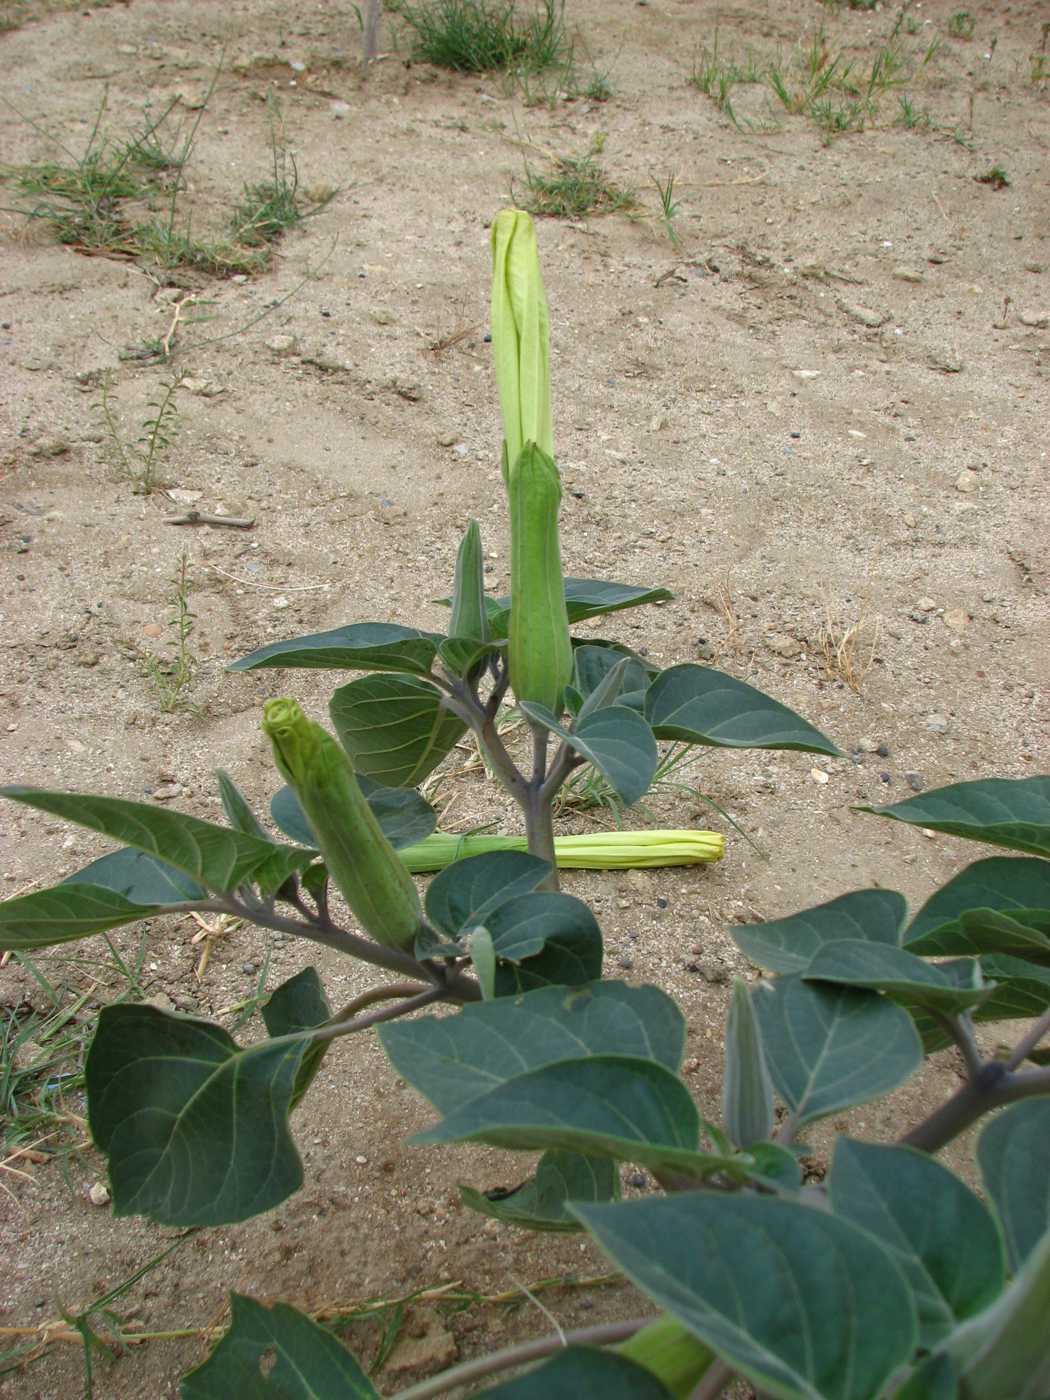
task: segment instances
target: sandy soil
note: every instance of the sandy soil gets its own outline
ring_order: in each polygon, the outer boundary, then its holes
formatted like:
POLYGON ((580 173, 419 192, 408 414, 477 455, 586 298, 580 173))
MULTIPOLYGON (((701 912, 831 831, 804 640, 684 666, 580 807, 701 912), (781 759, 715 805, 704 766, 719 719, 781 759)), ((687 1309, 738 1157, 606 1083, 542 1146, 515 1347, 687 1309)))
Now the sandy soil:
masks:
MULTIPOLYGON (((227 674, 224 663, 276 638, 371 618, 439 627, 457 541, 468 517, 481 519, 494 591, 507 584, 507 540, 496 454, 498 417, 487 355, 487 220, 552 155, 583 155, 599 138, 609 179, 639 191, 639 214, 543 221, 540 248, 552 307, 557 441, 566 487, 563 552, 568 573, 673 586, 676 601, 602 626, 663 663, 707 659, 793 706, 853 754, 853 762, 816 762, 802 755, 707 753, 689 775, 694 791, 657 795, 654 821, 719 826, 697 789, 733 814, 770 858, 734 834, 717 869, 571 877, 604 924, 610 973, 667 987, 690 1019, 689 1075, 699 1101, 716 1113, 727 979, 749 970, 725 932, 736 921, 778 916, 861 885, 890 884, 918 903, 976 852, 850 813, 850 805, 976 777, 1048 771, 1046 490, 1050 347, 1050 83, 1032 81, 1046 11, 1033 0, 977 7, 973 39, 948 38, 952 3, 915 4, 899 39, 912 63, 934 36, 943 43, 905 92, 930 123, 906 129, 892 90, 867 128, 826 144, 813 120, 776 109, 768 86, 733 90, 738 125, 689 82, 704 47, 794 62, 821 25, 830 51, 871 67, 897 12, 696 0, 569 0, 581 70, 607 73, 613 97, 532 104, 502 79, 446 75, 389 51, 362 82, 351 4, 136 0, 80 9, 5 5, 21 25, 1 34, 3 159, 11 165, 59 159, 43 128, 82 152, 106 93, 104 129, 121 135, 172 99, 187 130, 225 53, 179 201, 198 233, 222 227, 243 186, 269 173, 269 94, 278 95, 303 189, 339 188, 328 208, 283 240, 272 272, 240 282, 73 251, 18 215, 11 185, 0 213, 2 768, 5 779, 165 801, 214 817, 213 769, 221 763, 260 806, 276 787, 257 728, 261 700, 287 688, 320 715, 335 677, 227 674), (158 477, 190 498, 132 492, 96 408, 106 372, 122 434, 131 442, 173 369, 189 376, 176 393, 179 434, 159 459, 158 477), (162 713, 144 658, 172 654, 172 585, 184 553, 189 571, 195 712, 162 713), (198 509, 255 518, 252 531, 166 525, 188 498, 198 509), (127 357, 168 333, 185 294, 184 314, 171 365, 127 357), (675 175, 677 249, 662 226, 653 180, 675 175), (997 165, 1010 177, 1001 189, 978 179, 997 165)), ((295 1124, 308 1184, 278 1212, 238 1228, 197 1233, 117 1302, 116 1312, 145 1331, 195 1330, 220 1320, 228 1289, 317 1309, 454 1282, 493 1295, 552 1276, 603 1273, 597 1252, 577 1238, 541 1239, 483 1223, 459 1207, 455 1183, 510 1184, 528 1167, 499 1153, 404 1148, 429 1113, 365 1039, 333 1052, 295 1124)), ((160 1252, 173 1232, 112 1218, 88 1198, 105 1164, 88 1148, 0 1175, 0 1325, 30 1328, 83 1308, 160 1252)), ((141 950, 141 995, 222 1018, 257 989, 267 940, 244 928, 216 941, 200 981, 198 927, 186 920, 113 939, 126 958, 141 950)), ((550 1330, 539 1309, 472 1303, 457 1314, 414 1307, 385 1384, 507 1338, 550 1330)), ((106 848, 88 834, 7 805, 0 814, 5 893, 55 881, 106 848)), ((176 1395, 178 1375, 206 1349, 191 1335, 138 1347, 96 1370, 96 1394, 121 1400, 176 1395)), ((854 1130, 889 1138, 949 1092, 957 1067, 943 1055, 891 1102, 853 1115, 854 1130)), ((37 960, 67 1000, 86 992, 81 1019, 120 981, 101 942, 37 960)), ((78 1391, 79 1349, 58 1342, 27 1368, 0 1378, 0 1395, 49 1398, 78 1391)), ((561 1326, 639 1311, 638 1300, 622 1285, 544 1294, 561 1326)), ((513 816, 474 772, 439 788, 449 827, 513 816)), ((0 970, 4 1015, 49 1007, 32 976, 13 963, 0 970)), ((296 944, 273 941, 266 973, 270 988, 311 960, 296 944)), ((337 1003, 368 978, 315 956, 337 1003)), ((355 1330, 367 1355, 377 1330, 355 1330)))

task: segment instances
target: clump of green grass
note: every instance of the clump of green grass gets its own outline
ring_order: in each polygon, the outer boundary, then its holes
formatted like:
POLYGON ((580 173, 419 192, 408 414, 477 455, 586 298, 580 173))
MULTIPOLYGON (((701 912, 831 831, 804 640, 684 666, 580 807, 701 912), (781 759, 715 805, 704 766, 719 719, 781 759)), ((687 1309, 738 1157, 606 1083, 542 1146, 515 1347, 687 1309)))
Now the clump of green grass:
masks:
POLYGON ((767 69, 753 53, 748 52, 742 60, 724 58, 719 51, 719 37, 716 29, 712 47, 704 46, 694 64, 689 80, 690 84, 712 99, 717 107, 728 115, 736 123, 730 96, 734 86, 741 84, 761 84, 767 79, 767 69))
POLYGON ((989 185, 995 190, 999 190, 1009 187, 1012 183, 1009 174, 1002 165, 996 163, 985 172, 974 177, 976 182, 989 185))
POLYGON ((604 213, 630 210, 637 207, 637 197, 633 191, 620 188, 611 181, 593 151, 584 155, 557 157, 554 170, 549 174, 540 174, 526 164, 525 177, 526 191, 520 206, 539 216, 578 218, 591 213, 604 213))
POLYGON ((423 0, 416 4, 402 3, 393 7, 412 32, 412 57, 456 72, 486 72, 519 68, 535 72, 551 67, 571 65, 572 44, 564 23, 563 2, 544 0, 538 8, 525 13, 511 0, 423 0))
POLYGON ((947 33, 953 38, 965 40, 973 39, 976 27, 975 17, 968 10, 960 10, 950 16, 947 23, 947 33))

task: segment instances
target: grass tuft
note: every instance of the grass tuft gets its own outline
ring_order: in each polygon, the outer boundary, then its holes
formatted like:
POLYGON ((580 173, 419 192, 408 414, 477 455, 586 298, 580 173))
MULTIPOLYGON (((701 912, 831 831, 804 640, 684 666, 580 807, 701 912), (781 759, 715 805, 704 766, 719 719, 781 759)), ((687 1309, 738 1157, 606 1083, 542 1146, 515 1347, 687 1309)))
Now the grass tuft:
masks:
POLYGON ((526 193, 521 199, 521 206, 537 216, 579 218, 591 213, 605 213, 631 210, 637 207, 637 197, 633 191, 620 188, 609 180, 594 151, 581 156, 555 157, 555 168, 551 174, 543 175, 526 165, 525 175, 526 193))
POLYGON ((512 0, 424 0, 417 4, 402 3, 393 7, 412 32, 412 58, 458 72, 486 72, 520 68, 534 73, 550 67, 571 66, 572 45, 564 23, 563 2, 544 0, 539 8, 524 14, 512 0))

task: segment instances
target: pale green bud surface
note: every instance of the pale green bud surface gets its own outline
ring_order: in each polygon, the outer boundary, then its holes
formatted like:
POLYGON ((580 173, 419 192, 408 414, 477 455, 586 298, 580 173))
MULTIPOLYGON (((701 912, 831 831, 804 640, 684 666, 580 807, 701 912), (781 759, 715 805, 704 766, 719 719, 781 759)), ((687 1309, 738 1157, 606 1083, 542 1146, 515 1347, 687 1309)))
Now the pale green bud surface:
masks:
POLYGON ((493 221, 491 239, 493 261, 491 327, 494 362, 504 427, 505 463, 512 466, 527 442, 534 442, 551 458, 554 454, 550 384, 549 315, 539 264, 534 224, 528 213, 508 208, 500 212, 493 221))
POLYGON ((315 835, 329 875, 364 930, 378 943, 411 951, 423 918, 419 897, 407 868, 383 833, 359 785, 349 755, 323 727, 309 719, 294 700, 278 699, 265 703, 262 728, 271 742, 276 766, 297 797, 315 835))

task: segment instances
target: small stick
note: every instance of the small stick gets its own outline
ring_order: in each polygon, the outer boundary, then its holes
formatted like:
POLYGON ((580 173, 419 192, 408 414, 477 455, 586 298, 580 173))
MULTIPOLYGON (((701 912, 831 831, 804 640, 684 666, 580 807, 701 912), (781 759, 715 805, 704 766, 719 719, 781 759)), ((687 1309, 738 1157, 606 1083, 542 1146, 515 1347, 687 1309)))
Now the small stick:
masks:
POLYGON ((206 525, 227 527, 241 529, 252 529, 255 523, 254 518, 223 516, 191 509, 179 516, 169 517, 163 522, 168 525, 191 526, 206 525))
POLYGON ((335 580, 309 585, 298 586, 274 585, 259 583, 234 575, 214 564, 207 564, 206 567, 219 574, 242 586, 263 591, 290 592, 315 591, 328 589, 335 580))

